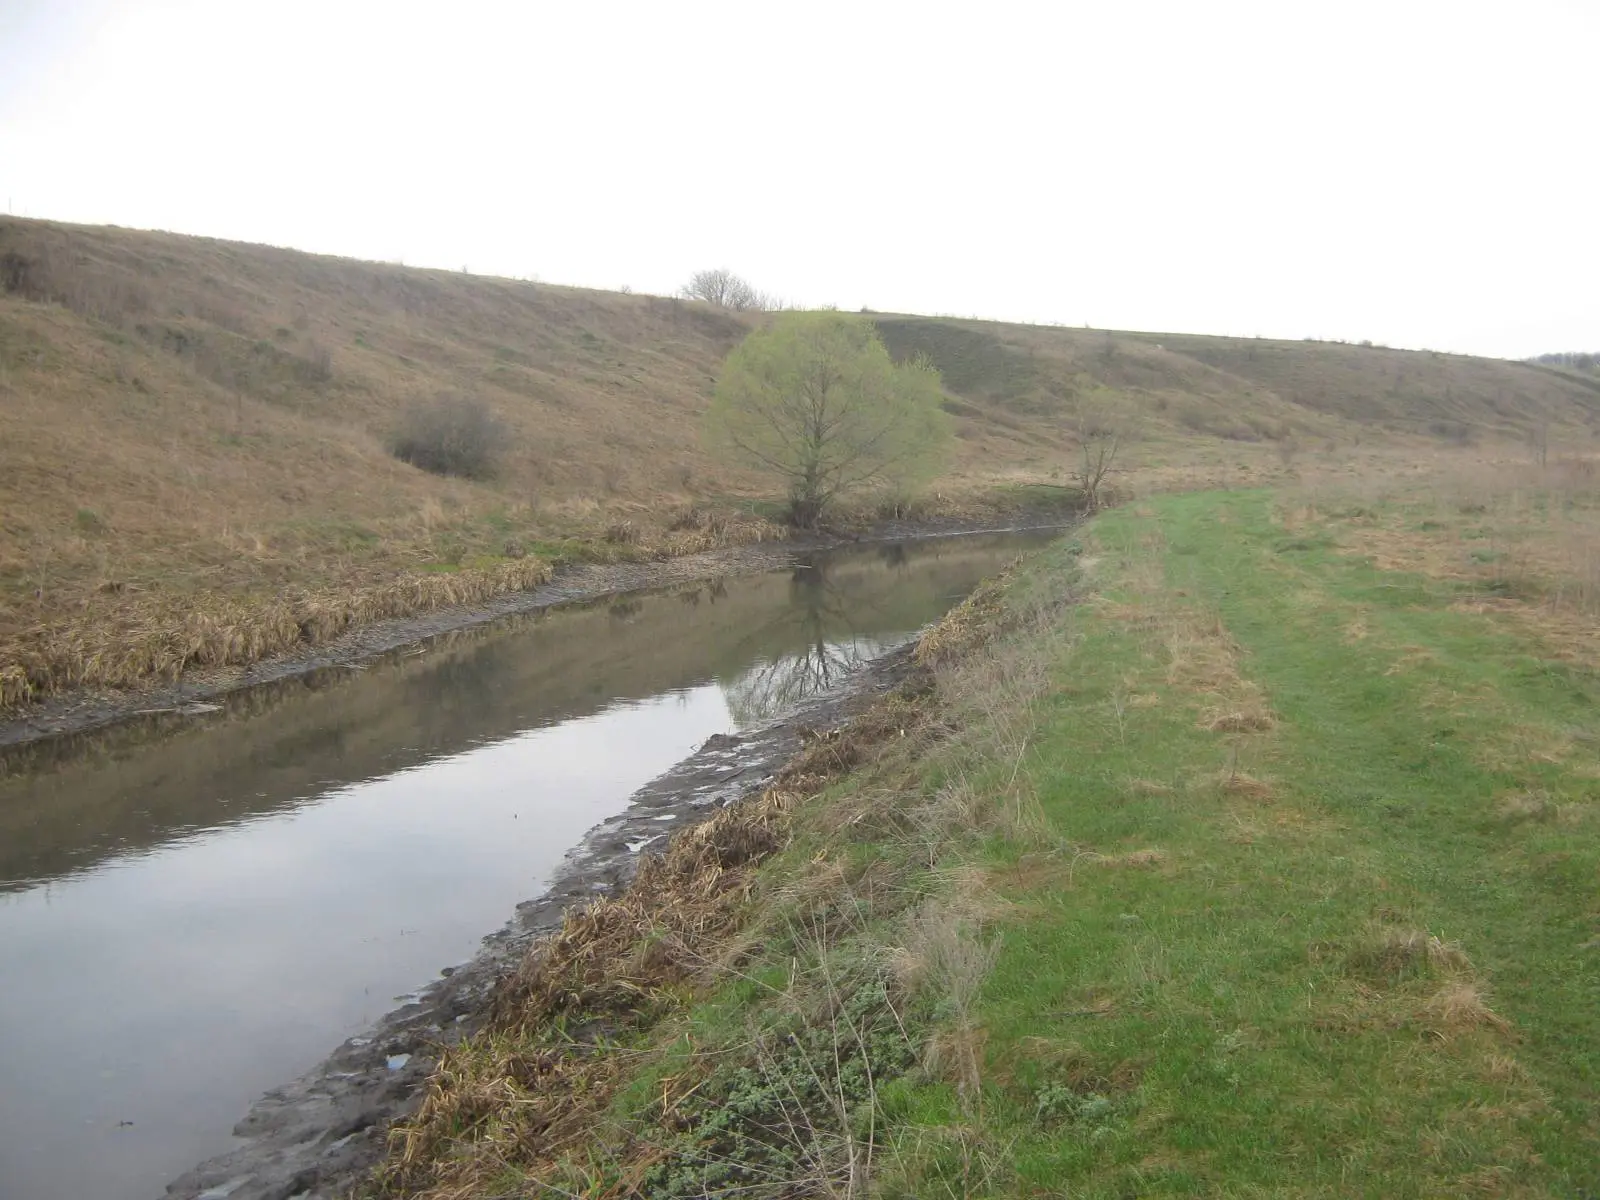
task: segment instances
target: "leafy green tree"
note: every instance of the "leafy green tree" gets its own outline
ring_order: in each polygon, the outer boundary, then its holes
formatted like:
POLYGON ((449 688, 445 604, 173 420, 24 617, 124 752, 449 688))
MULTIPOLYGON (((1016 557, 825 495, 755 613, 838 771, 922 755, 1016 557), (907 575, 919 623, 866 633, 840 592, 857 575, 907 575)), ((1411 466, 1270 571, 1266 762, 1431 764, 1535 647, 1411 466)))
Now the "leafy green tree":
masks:
POLYGON ((719 378, 706 422, 713 441, 731 456, 780 477, 787 485, 791 522, 803 528, 814 528, 832 502, 849 491, 876 486, 907 487, 936 470, 949 439, 939 373, 925 358, 894 364, 871 323, 835 312, 786 313, 748 336, 728 357, 719 378))

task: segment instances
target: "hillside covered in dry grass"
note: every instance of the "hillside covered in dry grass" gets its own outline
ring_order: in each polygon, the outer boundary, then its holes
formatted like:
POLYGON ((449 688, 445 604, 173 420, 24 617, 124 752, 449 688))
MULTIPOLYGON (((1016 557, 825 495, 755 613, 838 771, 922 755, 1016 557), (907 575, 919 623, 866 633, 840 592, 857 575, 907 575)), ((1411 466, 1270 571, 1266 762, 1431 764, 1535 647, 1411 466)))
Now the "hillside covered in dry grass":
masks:
MULTIPOLYGON (((758 517, 773 485, 707 456, 697 427, 721 359, 763 316, 728 313, 700 303, 384 265, 183 236, 3 219, 0 238, 0 708, 77 686, 125 686, 192 667, 249 662, 378 616, 414 611, 539 582, 563 553, 678 552, 725 541, 780 535, 758 517), (435 476, 399 461, 388 451, 407 412, 442 396, 476 398, 502 427, 498 473, 482 482, 435 476)), ((1460 356, 1333 344, 1121 333, 873 314, 894 355, 927 354, 942 371, 958 439, 946 472, 925 503, 934 511, 989 504, 1019 483, 1070 483, 1079 432, 1105 426, 1123 431, 1132 481, 1148 489, 1269 476, 1308 456, 1412 439, 1419 446, 1589 442, 1600 410, 1600 385, 1572 372, 1460 356)))

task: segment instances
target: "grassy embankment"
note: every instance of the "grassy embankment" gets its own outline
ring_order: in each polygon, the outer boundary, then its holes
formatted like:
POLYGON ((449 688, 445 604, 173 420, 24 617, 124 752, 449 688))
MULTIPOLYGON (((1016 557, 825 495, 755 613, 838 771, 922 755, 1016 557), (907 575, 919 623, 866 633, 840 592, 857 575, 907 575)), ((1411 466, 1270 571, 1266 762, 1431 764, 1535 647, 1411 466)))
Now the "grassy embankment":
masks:
POLYGON ((1454 488, 1173 495, 1109 513, 956 612, 923 643, 924 673, 842 735, 815 743, 768 794, 680 838, 631 895, 579 915, 500 995, 492 1032, 447 1059, 423 1114, 398 1140, 383 1186, 396 1195, 520 1195, 1582 1195, 1600 1186, 1600 1008, 1600 788, 1593 567, 1570 536, 1600 520, 1585 473, 1573 470, 1454 488))
MULTIPOLYGON (((708 456, 695 433, 721 359, 762 318, 676 300, 366 263, 199 238, 8 219, 0 221, 0 709, 79 687, 132 686, 185 671, 233 667, 336 635, 353 625, 530 586, 566 559, 647 558, 780 535, 769 520, 770 484, 708 456), (444 394, 479 399, 505 428, 499 473, 491 480, 442 479, 395 460, 388 448, 407 412, 444 394)), ((919 514, 1001 515, 1060 495, 1070 480, 1079 428, 1113 425, 1129 435, 1123 461, 1137 490, 1262 481, 1310 459, 1363 459, 1399 444, 1410 453, 1475 440, 1486 446, 1548 428, 1553 446, 1591 437, 1600 385, 1569 373, 1459 356, 1318 343, 1114 333, 873 314, 892 352, 928 354, 944 374, 956 442, 947 470, 920 503, 919 514)))

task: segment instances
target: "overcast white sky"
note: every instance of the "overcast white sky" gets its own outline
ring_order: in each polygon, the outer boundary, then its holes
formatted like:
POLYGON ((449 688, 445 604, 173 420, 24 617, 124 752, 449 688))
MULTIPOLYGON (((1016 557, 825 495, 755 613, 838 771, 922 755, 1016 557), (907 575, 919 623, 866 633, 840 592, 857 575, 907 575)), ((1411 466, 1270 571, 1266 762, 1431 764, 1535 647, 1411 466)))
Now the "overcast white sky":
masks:
POLYGON ((698 267, 724 264, 794 302, 1125 328, 1358 339, 1507 356, 1599 347, 1600 5, 1596 0, 1420 0, 984 3, 672 3, 274 0, 0 0, 0 199, 14 214, 175 230, 357 256, 595 286, 670 293, 698 267))

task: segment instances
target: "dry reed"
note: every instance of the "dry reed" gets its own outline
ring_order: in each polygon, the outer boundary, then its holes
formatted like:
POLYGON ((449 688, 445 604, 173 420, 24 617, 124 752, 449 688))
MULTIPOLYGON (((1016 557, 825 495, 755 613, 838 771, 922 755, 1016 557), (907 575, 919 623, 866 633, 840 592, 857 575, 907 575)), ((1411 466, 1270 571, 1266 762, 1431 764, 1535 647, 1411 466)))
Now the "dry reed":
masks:
POLYGON ((246 666, 308 646, 323 644, 359 625, 461 605, 478 604, 513 591, 532 589, 549 580, 554 572, 547 561, 529 557, 485 569, 443 573, 416 573, 357 588, 288 592, 276 597, 161 597, 135 607, 118 621, 38 626, 26 632, 10 651, 14 660, 0 666, 0 706, 13 707, 80 688, 134 688, 158 681, 178 681, 188 670, 246 666))
MULTIPOLYGON (((276 595, 126 595, 111 613, 74 615, 23 630, 0 652, 0 712, 79 689, 127 689, 180 680, 188 671, 248 666, 307 647, 324 644, 361 625, 464 605, 476 605, 548 582, 556 569, 550 561, 530 555, 512 558, 488 567, 467 567, 447 572, 407 572, 377 583, 315 589, 295 588, 276 595)), ((635 530, 630 523, 593 543, 575 542, 575 555, 593 561, 667 560, 724 548, 784 540, 789 531, 763 519, 696 510, 692 519, 664 532, 635 530)))

